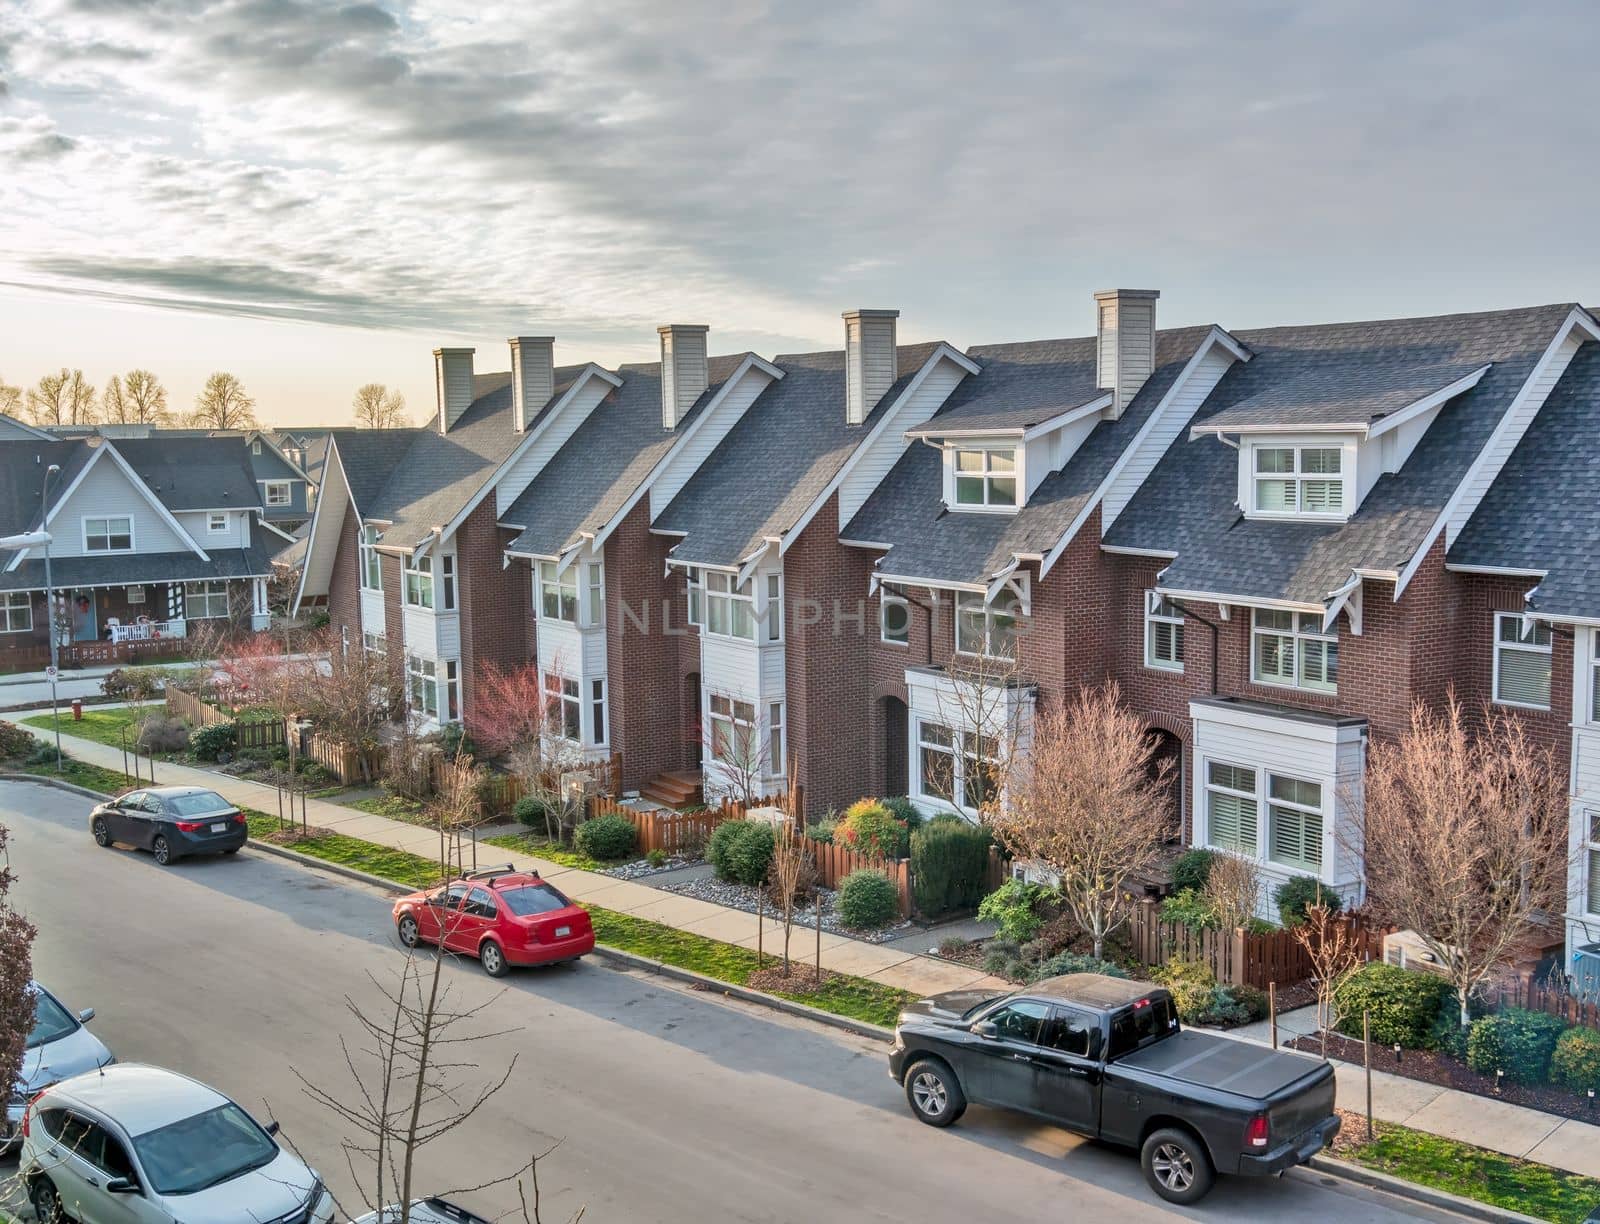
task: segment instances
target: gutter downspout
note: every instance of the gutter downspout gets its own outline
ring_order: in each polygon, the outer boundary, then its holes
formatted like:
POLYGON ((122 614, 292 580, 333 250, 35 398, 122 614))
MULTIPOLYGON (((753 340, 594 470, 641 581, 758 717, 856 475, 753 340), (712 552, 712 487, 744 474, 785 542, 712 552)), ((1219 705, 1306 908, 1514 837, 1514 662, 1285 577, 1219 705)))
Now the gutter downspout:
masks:
POLYGON ((1212 639, 1210 696, 1219 696, 1219 626, 1212 621, 1194 612, 1185 601, 1173 601, 1181 607, 1187 617, 1192 617, 1210 629, 1212 639))

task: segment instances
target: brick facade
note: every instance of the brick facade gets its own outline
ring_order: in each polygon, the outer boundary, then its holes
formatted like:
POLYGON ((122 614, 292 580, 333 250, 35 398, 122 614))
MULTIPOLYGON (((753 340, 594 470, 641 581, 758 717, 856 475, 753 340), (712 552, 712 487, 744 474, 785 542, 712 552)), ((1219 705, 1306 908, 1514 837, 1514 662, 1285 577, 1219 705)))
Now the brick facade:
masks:
POLYGON ((460 631, 460 666, 464 717, 473 717, 479 679, 487 667, 510 671, 535 659, 535 621, 533 613, 531 569, 525 559, 504 564, 504 547, 515 534, 496 526, 495 499, 489 495, 475 508, 455 534, 457 589, 460 631))

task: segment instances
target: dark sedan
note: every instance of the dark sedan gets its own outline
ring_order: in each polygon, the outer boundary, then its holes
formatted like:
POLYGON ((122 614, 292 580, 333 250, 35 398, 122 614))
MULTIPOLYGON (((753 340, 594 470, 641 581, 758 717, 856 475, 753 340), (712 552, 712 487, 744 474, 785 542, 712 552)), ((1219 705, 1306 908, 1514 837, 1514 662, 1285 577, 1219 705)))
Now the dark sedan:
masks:
POLYGON ((119 843, 150 851, 158 864, 165 866, 183 857, 221 853, 234 854, 249 840, 245 814, 218 793, 207 788, 170 786, 133 790, 94 808, 90 816, 90 829, 96 843, 103 847, 119 843))

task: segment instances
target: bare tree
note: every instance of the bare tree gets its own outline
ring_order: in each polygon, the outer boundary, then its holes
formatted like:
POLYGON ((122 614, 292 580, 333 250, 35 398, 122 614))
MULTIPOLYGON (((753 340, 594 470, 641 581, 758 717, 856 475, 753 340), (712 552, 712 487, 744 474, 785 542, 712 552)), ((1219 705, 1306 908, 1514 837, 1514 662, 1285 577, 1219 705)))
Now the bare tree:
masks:
POLYGON ((219 371, 210 375, 196 400, 195 407, 188 420, 192 426, 221 430, 253 429, 258 424, 254 413, 255 401, 245 390, 239 379, 233 374, 219 371))
MULTIPOLYGON (((438 785, 427 809, 432 823, 436 825, 440 835, 442 860, 465 864, 463 838, 475 827, 482 815, 482 805, 478 788, 479 772, 470 753, 458 753, 454 759, 441 762, 438 785)), ((472 867, 476 868, 475 841, 472 867)))
POLYGON ((362 386, 356 391, 353 402, 353 412, 355 423, 358 427, 373 429, 403 428, 410 423, 406 410, 406 402, 403 394, 397 390, 391 390, 383 384, 370 383, 362 386))
POLYGON ((130 422, 162 426, 169 425, 174 417, 168 407, 167 390, 154 373, 146 369, 134 369, 127 374, 124 383, 124 396, 130 422))
POLYGON ((10 832, 0 824, 0 1084, 8 1089, 19 1082, 26 1043, 34 1025, 34 998, 31 988, 31 950, 36 928, 12 905, 9 894, 15 877, 10 865, 7 848, 10 832))
POLYGON ((63 367, 57 372, 43 376, 36 385, 27 392, 27 405, 35 423, 44 426, 78 425, 93 424, 96 418, 94 386, 86 381, 82 369, 70 369, 63 367))
POLYGON ((129 403, 120 376, 113 375, 108 381, 102 393, 101 403, 102 407, 101 416, 103 422, 116 424, 126 424, 131 422, 129 403))
POLYGON ((955 654, 945 668, 949 683, 936 690, 937 729, 923 723, 922 734, 925 746, 912 766, 921 772, 925 792, 943 795, 950 804, 978 813, 980 820, 1001 810, 1004 786, 1025 767, 1026 682, 1012 647, 1011 652, 993 655, 955 654))
MULTIPOLYGON (((574 802, 563 790, 562 777, 585 768, 581 746, 571 735, 562 696, 548 687, 536 664, 504 669, 490 663, 480 671, 472 708, 467 712, 466 726, 477 746, 502 761, 522 781, 524 794, 539 801, 545 817, 547 838, 560 842, 566 830, 577 822, 579 814, 574 802)), ((559 657, 553 661, 551 674, 559 685, 562 665, 559 657)))
POLYGON ((1239 856, 1219 852, 1213 857, 1204 892, 1206 900, 1222 929, 1228 932, 1244 926, 1254 917, 1260 893, 1259 876, 1254 862, 1239 856))
POLYGON ((1337 1003, 1338 990, 1345 980, 1361 964, 1362 944, 1350 919, 1323 905, 1307 905, 1305 921, 1291 929, 1295 939, 1305 951, 1312 964, 1317 995, 1317 1016, 1321 1032, 1322 1056, 1326 1059, 1328 1033, 1338 1024, 1337 1003))
POLYGON ((1408 729, 1396 740, 1372 745, 1364 789, 1364 831, 1358 851, 1364 851, 1370 908, 1385 921, 1415 931, 1455 988, 1463 1027, 1468 1023, 1470 995, 1517 956, 1535 930, 1563 912, 1567 891, 1569 800, 1566 778, 1551 749, 1535 744, 1517 716, 1486 704, 1481 727, 1470 733, 1453 693, 1445 712, 1436 714, 1417 703, 1408 729))
MULTIPOLYGON (((783 804, 786 820, 775 832, 774 854, 769 866, 767 882, 783 927, 783 974, 786 978, 791 971, 790 946, 799 898, 816 892, 817 876, 814 860, 802 827, 802 816, 795 803, 797 773, 792 763, 783 804)), ((820 906, 820 896, 815 901, 820 906)))
POLYGON ((760 707, 756 702, 732 695, 714 694, 709 697, 709 713, 703 728, 705 754, 712 767, 710 772, 713 787, 748 807, 765 795, 765 780, 771 772, 772 758, 769 749, 769 737, 760 718, 760 707))
POLYGON ((0 412, 15 417, 21 409, 23 402, 23 390, 19 387, 8 383, 0 376, 0 412))
POLYGON ((1026 754, 1016 754, 1003 784, 1004 800, 987 816, 990 827, 1015 857, 1037 864, 1056 878, 1062 904, 1092 938, 1094 956, 1102 957, 1106 938, 1129 918, 1134 902, 1128 880, 1154 864, 1166 837, 1166 801, 1171 771, 1170 761, 1154 762, 1155 749, 1141 720, 1121 705, 1116 684, 1081 690, 1070 703, 1035 712, 1026 754))
MULTIPOLYGON (((382 733, 405 707, 400 674, 383 652, 365 650, 361 642, 347 644, 340 640, 329 653, 331 666, 292 670, 294 685, 284 697, 284 708, 310 718, 320 734, 335 743, 358 752, 364 781, 373 781, 369 758, 382 743, 382 733)), ((322 639, 321 648, 310 652, 319 654, 327 649, 327 638, 322 639)))

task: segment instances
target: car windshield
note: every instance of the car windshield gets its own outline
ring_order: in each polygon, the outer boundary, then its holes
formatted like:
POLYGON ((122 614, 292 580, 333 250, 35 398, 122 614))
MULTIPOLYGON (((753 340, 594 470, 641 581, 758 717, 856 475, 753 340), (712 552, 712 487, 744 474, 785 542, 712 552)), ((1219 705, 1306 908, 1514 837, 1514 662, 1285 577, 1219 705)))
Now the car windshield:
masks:
POLYGON ((37 991, 35 995, 35 1011, 34 1024, 26 1043, 26 1048, 33 1048, 59 1040, 73 1033, 79 1026, 79 1022, 52 997, 43 991, 37 991))
POLYGON ((165 1126, 134 1139, 134 1146, 150 1183, 158 1193, 172 1195, 189 1194, 211 1187, 271 1163, 278 1156, 278 1147, 243 1110, 231 1102, 217 1108, 165 1126))
POLYGON ((199 815, 230 810, 233 805, 214 791, 202 791, 194 793, 166 797, 165 804, 174 813, 181 816, 199 815))
POLYGON ((563 895, 549 885, 543 883, 499 891, 498 894, 515 916, 527 916, 553 912, 570 907, 572 903, 563 895))
POLYGON ((1112 1017, 1108 1059, 1113 1060, 1166 1036, 1179 1027, 1171 999, 1165 995, 1137 1001, 1132 1007, 1112 1017))

